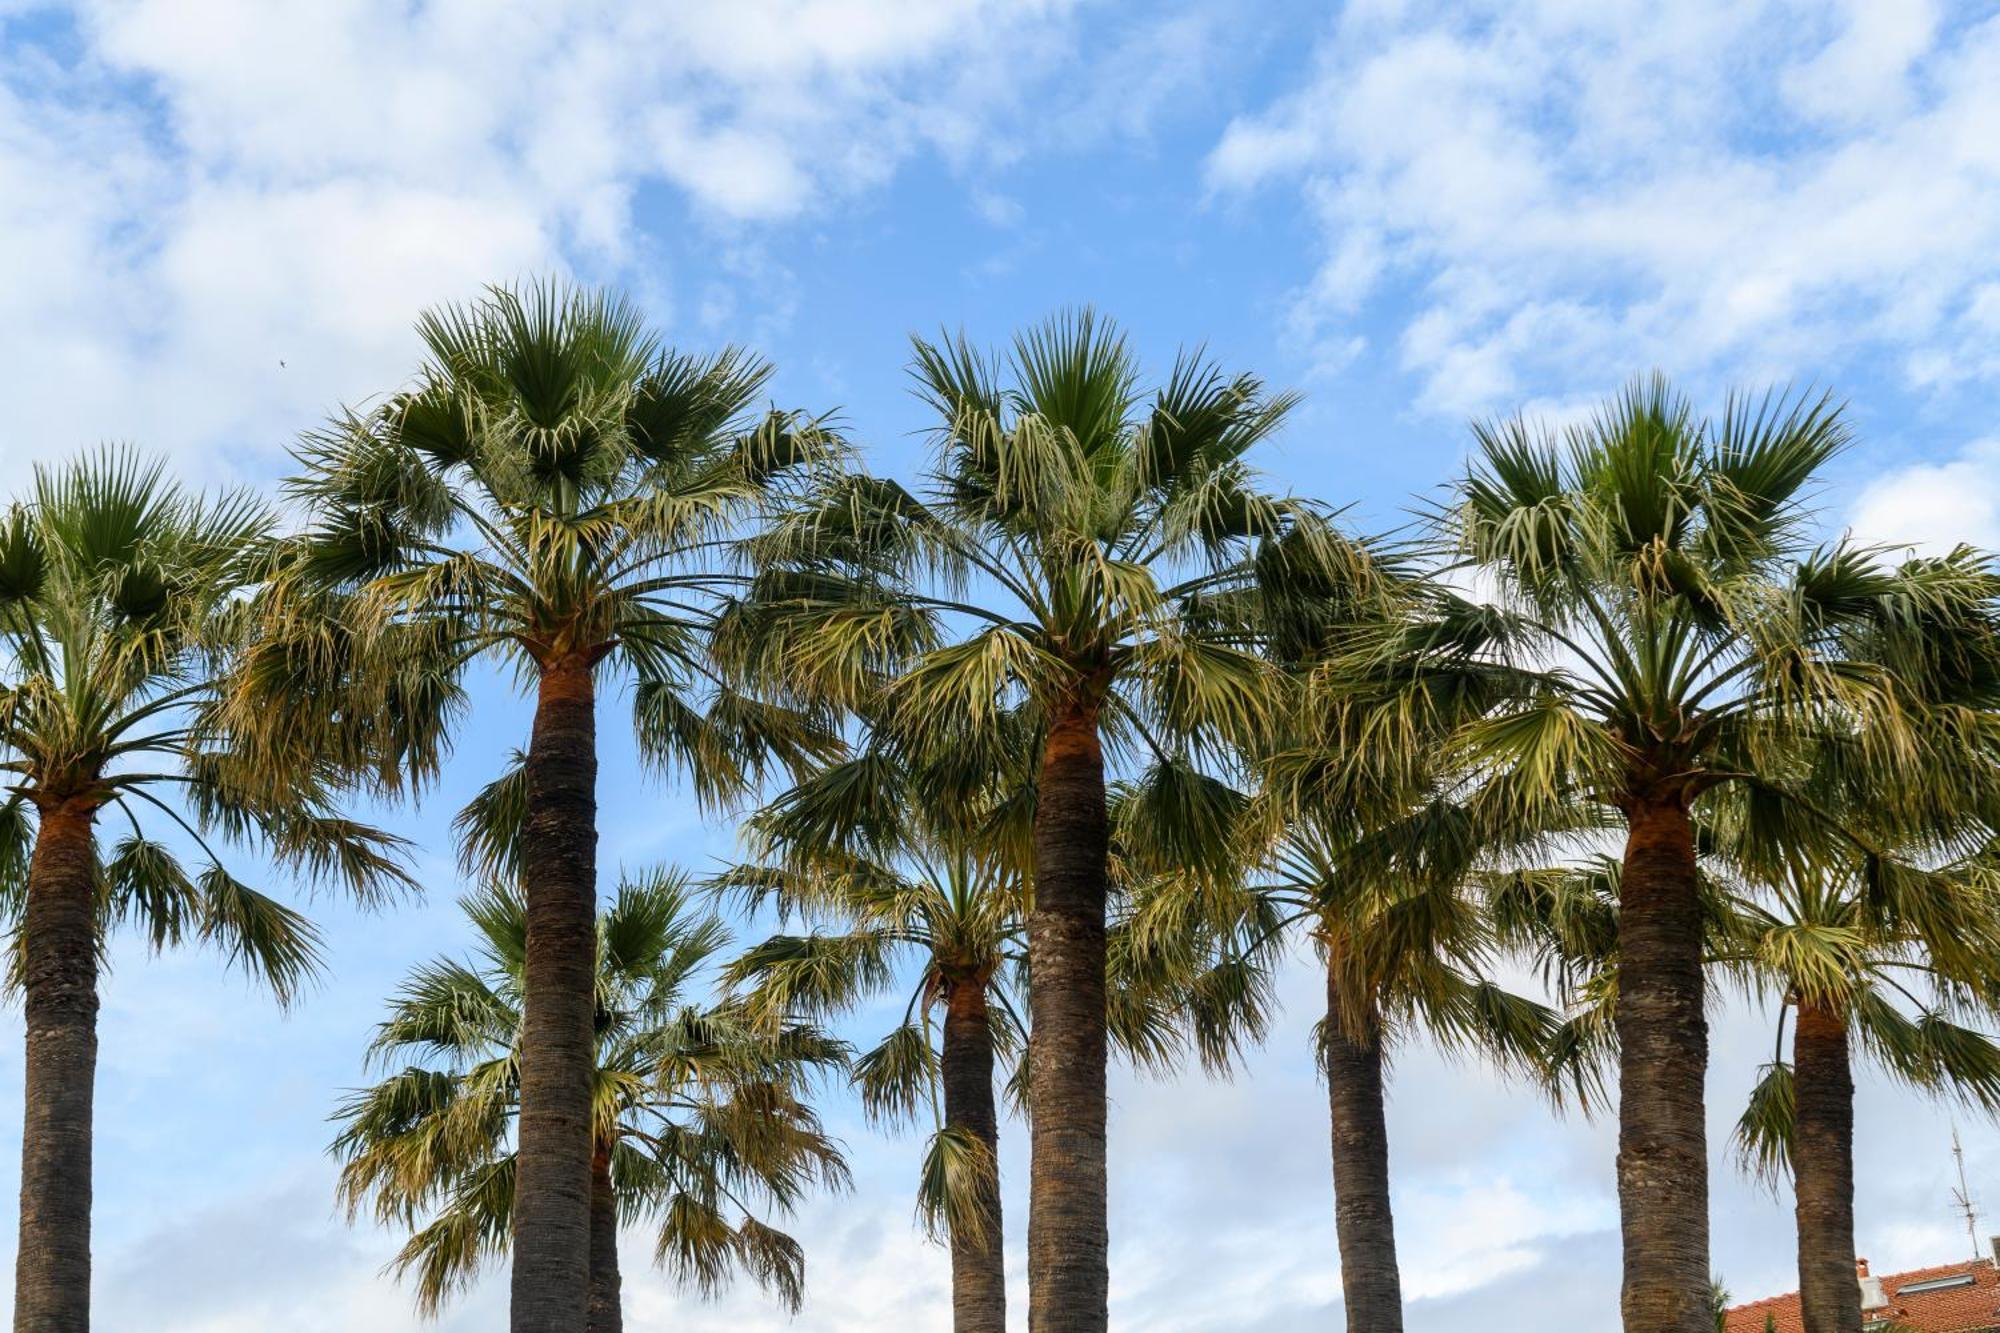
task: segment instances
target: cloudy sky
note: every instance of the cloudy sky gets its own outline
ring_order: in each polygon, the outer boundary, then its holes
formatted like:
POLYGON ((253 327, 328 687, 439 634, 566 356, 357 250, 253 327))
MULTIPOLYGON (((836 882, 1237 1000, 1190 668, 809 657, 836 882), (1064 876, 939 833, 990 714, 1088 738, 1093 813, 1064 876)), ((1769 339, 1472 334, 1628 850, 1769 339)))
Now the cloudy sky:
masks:
MULTIPOLYGON (((902 374, 909 333, 960 328, 988 341, 1065 303, 1093 301, 1125 322, 1156 367, 1189 342, 1309 396, 1267 467, 1280 482, 1387 524, 1462 458, 1468 417, 1520 408, 1563 414, 1656 366, 1711 403, 1736 385, 1823 383, 1849 399, 1861 440, 1824 492, 1826 524, 1892 543, 2000 542, 2000 21, 1993 3, 1759 0, 1108 4, 1074 0, 693 0, 677 5, 419 0, 105 0, 68 7, 0 1, 0 488, 17 487, 34 463, 105 438, 135 442, 202 483, 271 484, 295 435, 335 407, 395 389, 412 368, 414 314, 492 281, 559 270, 628 288, 682 347, 748 342, 778 361, 778 401, 839 413, 883 469, 908 469, 921 419, 902 374)), ((95 1237, 100 1325, 181 1333, 416 1329, 407 1296, 377 1274, 396 1239, 334 1215, 324 1116, 358 1067, 381 997, 416 959, 464 948, 448 858, 426 858, 427 898, 371 916, 320 901, 333 964, 323 987, 287 1016, 203 955, 152 960, 124 945, 105 988, 95 1237)), ((1114 1324, 1174 1333, 1335 1327, 1338 1299, 1323 1100, 1305 1052, 1316 983, 1300 968, 1272 1046, 1234 1084, 1115 1082, 1114 1324)), ((1609 1126, 1555 1120, 1534 1096, 1412 1048, 1398 1055, 1391 1111, 1409 1322, 1414 1330, 1612 1329, 1618 1274, 1609 1126)), ((946 1259, 909 1225, 915 1145, 874 1136, 837 1100, 827 1107, 857 1166, 857 1192, 803 1209, 811 1304, 791 1323, 753 1291, 702 1305, 645 1270, 646 1239, 629 1239, 627 1292, 635 1331, 942 1328, 946 1259)), ((1859 1245, 1881 1271, 1958 1257, 1967 1241, 1949 1207, 1951 1118, 1868 1080, 1860 1096, 1859 1245)), ((607 728, 605 866, 708 862, 733 844, 681 791, 640 781, 607 728)), ((1745 1184, 1717 1156, 1715 1266, 1741 1298, 1791 1289, 1790 1204, 1745 1184)), ((492 682, 434 810, 384 815, 435 850, 447 812, 526 734, 523 708, 492 682)), ((1768 1044, 1770 1016, 1739 1006, 1718 1020, 1710 1140, 1720 1145, 1768 1044)), ((1968 1169, 2000 1232, 2000 1132, 1964 1118, 1968 1169)), ((0 1049, 0 1144, 19 1133, 18 1016, 0 1049)), ((445 1315, 444 1330, 495 1328, 506 1284, 493 1279, 445 1315)), ((1013 1241, 1026 1214, 1019 1126, 1004 1157, 1013 1241)))

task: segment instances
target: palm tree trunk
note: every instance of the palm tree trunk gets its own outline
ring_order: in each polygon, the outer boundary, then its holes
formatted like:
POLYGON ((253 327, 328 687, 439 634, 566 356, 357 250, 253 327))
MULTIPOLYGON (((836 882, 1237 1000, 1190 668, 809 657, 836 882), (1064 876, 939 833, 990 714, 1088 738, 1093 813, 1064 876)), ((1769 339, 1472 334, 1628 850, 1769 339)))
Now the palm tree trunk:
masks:
POLYGON ((941 1067, 946 1123, 972 1133, 986 1148, 991 1171, 981 1188, 986 1202, 984 1227, 964 1234, 954 1231, 951 1240, 954 1333, 1006 1333, 1005 1284, 1001 1207, 997 1173, 998 1133, 993 1085, 994 1057, 985 986, 978 980, 956 980, 948 991, 941 1067))
POLYGON ((611 1145, 599 1144, 592 1159, 590 1262, 587 1333, 622 1333, 621 1278, 618 1259, 618 1218, 611 1166, 611 1145))
POLYGON ((77 800, 40 804, 22 930, 26 1042, 20 1211, 14 1325, 16 1333, 88 1333, 90 1318, 93 1100, 99 1002, 96 990, 96 864, 93 828, 95 806, 77 800))
POLYGON ((1853 1208, 1853 1086, 1845 1020, 1837 1012, 1800 1004, 1794 1043, 1795 1119, 1793 1154, 1801 1306, 1808 1333, 1860 1333, 1862 1326, 1860 1291, 1856 1275, 1853 1208))
POLYGON ((1028 918, 1031 1022, 1029 1089, 1031 1117, 1031 1188, 1028 1244, 1030 1333, 1104 1333, 1108 1325, 1108 1244, 1106 1142, 1106 920, 1108 829, 1102 753, 1095 709, 1079 705, 1057 720, 1045 741, 1034 821, 1034 903, 1028 918))
POLYGON ((1336 965, 1328 965, 1328 1007, 1321 1048, 1328 1082, 1337 1231, 1346 1322, 1349 1333, 1402 1333, 1403 1315, 1390 1189, 1381 1032, 1371 1015, 1366 1037, 1356 1038, 1340 992, 1336 965))
POLYGON ((1622 1306, 1625 1333, 1714 1333, 1710 1291, 1704 1089, 1707 1043, 1701 963, 1703 932, 1691 825, 1679 800, 1635 800, 1629 808, 1619 927, 1619 986, 1614 1022, 1620 1046, 1620 1119, 1617 1164, 1624 1266, 1622 1306))
POLYGON ((591 1243, 592 1082, 594 1062, 596 775, 594 693, 590 663, 572 655, 543 666, 526 769, 527 807, 521 843, 526 914, 525 1009, 523 1025, 511 1317, 511 1333, 574 1333, 586 1323, 591 1243))

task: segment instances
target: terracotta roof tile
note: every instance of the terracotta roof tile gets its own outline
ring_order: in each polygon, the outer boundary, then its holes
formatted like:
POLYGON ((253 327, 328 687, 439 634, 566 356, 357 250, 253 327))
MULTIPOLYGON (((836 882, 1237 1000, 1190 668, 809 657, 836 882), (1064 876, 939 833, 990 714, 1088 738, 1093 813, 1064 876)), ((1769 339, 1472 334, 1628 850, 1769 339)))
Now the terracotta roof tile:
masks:
MULTIPOLYGON (((1865 1326, 1890 1325, 1915 1333, 1973 1333, 2000 1328, 2000 1274, 1988 1259, 1878 1275, 1888 1300, 1886 1310, 1864 1311, 1865 1326), (1974 1277, 1970 1285, 1914 1292, 1905 1291, 1909 1285, 1964 1274, 1974 1277)), ((1725 1333, 1805 1333, 1799 1297, 1796 1292, 1732 1307, 1725 1312, 1725 1333)))

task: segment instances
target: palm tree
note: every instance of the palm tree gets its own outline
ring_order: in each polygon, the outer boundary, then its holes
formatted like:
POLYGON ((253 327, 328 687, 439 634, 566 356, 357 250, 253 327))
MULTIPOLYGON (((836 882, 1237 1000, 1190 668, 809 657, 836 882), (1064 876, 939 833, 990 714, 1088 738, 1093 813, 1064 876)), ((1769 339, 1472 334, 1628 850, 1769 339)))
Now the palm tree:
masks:
MULTIPOLYGON (((1953 1020, 1960 1012, 1992 1013, 1999 925, 1990 866, 1971 861, 1924 873, 1898 859, 1855 850, 1817 821, 1785 827, 1784 812, 1756 800, 1719 802, 1711 797, 1698 813, 1706 967, 1751 991, 1768 991, 1779 1000, 1774 1059, 1765 1066, 1734 1134, 1740 1163, 1773 1186, 1788 1173, 1795 1178, 1801 1296, 1810 1328, 1855 1330, 1862 1326, 1853 1238, 1853 1057, 1866 1054, 1889 1075, 1917 1089, 1993 1109, 2000 1104, 2000 1043, 1953 1020), (1885 881, 1922 873, 1925 893, 1883 894, 1885 881), (1783 1059, 1788 1016, 1793 1019, 1793 1061, 1783 1059)), ((1615 1050, 1614 1019, 1620 986, 1617 948, 1621 866, 1613 859, 1559 869, 1494 877, 1493 910, 1501 937, 1537 956, 1575 1010, 1553 1044, 1569 1076, 1592 1091, 1615 1050)))
MULTIPOLYGON (((1839 409, 1826 399, 1732 399, 1718 421, 1701 419, 1658 378, 1640 383, 1560 439, 1521 420, 1476 429, 1473 463, 1434 525, 1463 583, 1494 590, 1489 600, 1434 587, 1438 616, 1416 636, 1402 630, 1382 652, 1411 671, 1387 716, 1468 713, 1444 748, 1452 764, 1488 774, 1526 821, 1538 806, 1582 800, 1614 814, 1626 830, 1618 922, 1619 1180, 1624 1248, 1623 1318, 1628 1331, 1695 1333, 1709 1324, 1701 916, 1691 810, 1706 793, 1738 783, 1780 803, 1800 799, 1789 783, 1799 758, 1836 732, 1880 804, 1929 805, 1971 772, 1980 728, 1962 711, 1941 719, 1924 705, 1947 662, 1982 650, 1966 632, 1946 640, 1902 630, 1944 607, 1938 624, 1972 622, 1966 608, 1992 603, 1992 582, 1970 556, 1898 566, 1848 542, 1811 546, 1806 488, 1850 436, 1839 409)), ((1920 875, 1897 890, 1919 892, 1920 875)))
POLYGON ((1344 578, 1357 561, 1315 510, 1262 493, 1244 457, 1280 425, 1294 401, 1247 376, 1227 377, 1199 355, 1183 356, 1165 385, 1147 399, 1130 346, 1109 323, 1088 311, 1058 317, 1019 336, 1003 362, 980 354, 963 340, 914 344, 917 389, 937 415, 932 481, 922 497, 891 481, 855 475, 772 529, 755 546, 766 572, 731 626, 731 659, 749 678, 781 682, 805 698, 866 707, 879 678, 891 675, 881 722, 910 751, 933 752, 1017 717, 1034 737, 1033 902, 1026 924, 1031 965, 1029 1321, 1041 1333, 1104 1330, 1108 1317, 1105 1111, 1109 846, 1106 765, 1140 748, 1173 760, 1261 724, 1272 708, 1273 679, 1231 598, 1256 584, 1258 545, 1286 541, 1291 558, 1267 566, 1344 578))
POLYGON ((1797 915, 1761 912, 1752 917, 1761 955, 1801 967, 1789 980, 1772 979, 1788 993, 1777 1024, 1777 1052, 1760 1079, 1736 1131, 1744 1165, 1773 1179, 1788 1174, 1794 1181, 1801 1302, 1811 1327, 1855 1333, 1863 1321, 1855 1273, 1852 1061, 1858 1048, 1893 1077, 1939 1095, 1963 1097, 1990 1110, 2000 1106, 2000 1045, 1986 1034, 1951 1021, 1949 1009, 1892 970, 1900 966, 1926 970, 1907 951, 1860 924, 1851 898, 1845 911, 1816 892, 1792 903, 1797 915), (1784 1017, 1794 1013, 1791 1062, 1783 1060, 1784 1017))
POLYGON ((945 796, 937 773, 907 763, 883 745, 873 744, 810 775, 755 816, 746 827, 756 860, 726 869, 713 882, 752 910, 769 905, 814 924, 811 934, 779 934, 756 946, 729 967, 729 981, 748 987, 748 1005, 771 1020, 832 1017, 897 987, 899 958, 914 957, 918 971, 901 1022, 855 1063, 854 1077, 867 1113, 891 1124, 915 1120, 928 1108, 934 1121, 920 1173, 919 1212, 931 1232, 947 1238, 951 1255, 955 1333, 1006 1333, 1006 1298, 998 1172, 995 1060, 1023 1047, 1025 1031, 1011 992, 1010 973, 1021 960, 1025 878, 983 825, 996 813, 991 799, 969 805, 945 796))
POLYGON ((8 778, 0 811, 0 913, 17 940, 8 978, 26 997, 26 1082, 15 1328, 35 1332, 85 1330, 89 1325, 93 1107, 100 948, 107 933, 121 925, 137 926, 156 950, 193 939, 214 945, 287 1002, 316 969, 317 937, 306 920, 233 876, 210 841, 223 838, 248 845, 310 881, 343 887, 367 900, 407 883, 393 839, 340 817, 330 804, 333 776, 308 755, 277 758, 237 746, 217 725, 219 684, 240 645, 271 515, 245 494, 194 497, 128 451, 108 449, 36 473, 27 499, 10 507, 0 528, 0 769, 8 778), (203 866, 192 874, 159 832, 194 848, 203 866), (109 813, 122 827, 113 845, 101 844, 97 825, 109 813))
POLYGON ((1930 876, 1921 914, 1887 912, 1874 884, 1897 868, 1876 858, 1823 847, 1812 858, 1792 855, 1758 866, 1768 831, 1744 828, 1745 837, 1723 840, 1756 893, 1737 896, 1717 953, 1750 986, 1770 991, 1779 1001, 1773 1062, 1766 1066, 1736 1131, 1739 1158, 1747 1169, 1773 1183, 1788 1173, 1794 1182, 1801 1303, 1810 1328, 1859 1333, 1863 1318, 1854 1274, 1853 1059, 1864 1054, 1893 1078, 1925 1091, 2000 1110, 2000 1042, 1953 1020, 1972 1013, 1991 1015, 2000 996, 2000 892, 1991 867, 1974 859, 1930 876), (1783 1059, 1787 1017, 1792 1018, 1792 1060, 1783 1059))
MULTIPOLYGON (((795 1313, 802 1301, 804 1255, 796 1241, 758 1216, 766 1208, 790 1209, 812 1185, 843 1186, 847 1167, 803 1097, 820 1074, 844 1066, 845 1049, 813 1028, 794 1024, 767 1031, 735 1005, 703 1006, 689 996, 730 943, 720 920, 694 912, 683 875, 659 873, 623 882, 596 926, 589 1333, 616 1333, 622 1326, 617 1238, 620 1221, 648 1220, 657 1227, 655 1257, 680 1280, 713 1294, 740 1269, 770 1289, 795 1313)), ((392 1268, 415 1281, 419 1309, 431 1316, 510 1243, 516 1206, 527 915, 519 894, 491 888, 461 900, 480 943, 473 963, 441 959, 418 968, 396 997, 369 1050, 372 1061, 416 1060, 349 1098, 339 1110, 340 1195, 351 1217, 367 1206, 381 1223, 413 1228, 392 1268)))
POLYGON ((821 752, 812 719, 722 689, 703 657, 713 597, 731 584, 727 530, 823 453, 829 441, 814 425, 775 412, 755 422, 744 415, 770 370, 736 350, 705 360, 659 350, 626 300, 549 283, 426 314, 417 327, 429 354, 414 386, 365 414, 347 413, 301 443, 291 492, 308 513, 241 701, 244 725, 261 728, 273 744, 343 755, 358 744, 384 784, 421 783, 434 773, 462 702, 457 682, 475 662, 507 665, 535 698, 533 728, 519 776, 521 874, 527 914, 522 1103, 511 1326, 518 1333, 572 1333, 588 1296, 592 970, 596 889, 596 698, 604 675, 615 669, 632 682, 638 753, 652 765, 684 764, 711 803, 754 781, 768 761, 821 752))
POLYGON ((1477 867, 1502 835, 1481 830, 1476 807, 1440 785, 1371 815, 1352 805, 1299 804, 1287 770, 1315 764, 1318 745, 1310 743, 1270 757, 1262 810, 1246 810, 1246 825, 1269 819, 1277 840, 1260 854, 1266 873, 1238 880, 1181 877, 1156 885, 1137 910, 1141 930, 1220 938, 1224 950, 1269 968, 1278 963, 1288 931, 1307 931, 1325 972, 1326 1009, 1314 1037, 1328 1092, 1337 1229, 1346 1326, 1351 1330, 1401 1330, 1403 1313, 1391 1199, 1385 1098, 1388 1055, 1395 1044, 1427 1035, 1448 1051, 1480 1054, 1501 1066, 1541 1079, 1560 1020, 1554 1010, 1507 991, 1486 977, 1497 945, 1483 903, 1475 893, 1477 867))
MULTIPOLYGON (((1028 991, 1024 925, 1032 890, 1025 870, 1035 797, 1023 734, 1015 730, 998 753, 982 753, 974 737, 927 762, 898 751, 890 738, 872 730, 854 755, 814 772, 748 821, 754 860, 724 870, 712 883, 751 911, 768 906, 813 925, 809 934, 777 934, 731 965, 730 980, 746 986, 750 1007, 774 1021, 793 1014, 819 1020, 908 986, 902 1021, 855 1063, 855 1081, 870 1117, 895 1126, 930 1113, 933 1125, 920 1172, 919 1216, 951 1246, 955 1333, 1004 1333, 1006 1304, 995 1079, 1004 1061, 1017 1061, 1028 1047, 1020 997, 1028 991)), ((1107 1004, 1111 1043, 1137 1067, 1164 1072, 1193 1041, 1211 1067, 1225 1063, 1237 1038, 1256 1023, 1257 988, 1234 989, 1224 968, 1175 939, 1169 946, 1136 943, 1129 920, 1110 928, 1107 1004)), ((1140 820, 1122 815, 1136 797, 1121 789, 1112 798, 1114 829, 1140 820)), ((1007 1085, 1018 1101, 1027 1075, 1018 1065, 1007 1085)), ((1114 865, 1128 866, 1114 839, 1114 865)))

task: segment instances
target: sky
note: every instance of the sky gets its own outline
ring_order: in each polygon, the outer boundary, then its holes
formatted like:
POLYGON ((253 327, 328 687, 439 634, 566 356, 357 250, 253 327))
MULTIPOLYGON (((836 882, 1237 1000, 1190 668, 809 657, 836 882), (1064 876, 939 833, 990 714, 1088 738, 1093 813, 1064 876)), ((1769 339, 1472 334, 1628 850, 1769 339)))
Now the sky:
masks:
MULTIPOLYGON (((69 7, 0 0, 0 495, 19 489, 35 463, 114 439, 162 456, 195 485, 273 486, 300 431, 403 384, 414 368, 417 312, 496 282, 555 272, 628 289, 668 341, 692 351, 741 341, 775 360, 774 402, 837 415, 879 470, 910 474, 925 421, 904 374, 910 334, 961 330, 987 344, 1059 308, 1091 302, 1122 322, 1156 373, 1187 345, 1307 397, 1263 462, 1274 484, 1345 506, 1358 526, 1389 527, 1460 464, 1472 419, 1522 411, 1562 420, 1644 371, 1662 369, 1706 406, 1773 384, 1825 387, 1847 402, 1858 438, 1820 494, 1827 533, 1929 548, 2000 541, 2000 20, 1993 3, 1584 0, 1092 3, 1088 0, 690 0, 673 6, 485 0, 92 0, 69 7)), ((326 1114, 353 1085, 382 1000, 414 962, 467 949, 445 823, 527 731, 523 704, 488 679, 443 787, 422 809, 377 812, 422 847, 423 896, 370 914, 326 898, 309 904, 329 939, 329 975, 288 1014, 202 953, 154 959, 122 941, 104 986, 94 1252, 99 1327, 185 1333, 419 1329, 408 1294, 379 1273, 398 1238, 335 1213, 326 1114)), ((1232 1083, 1113 1076, 1113 1326, 1171 1333, 1262 1333, 1339 1323, 1325 1103, 1307 1052, 1319 984, 1299 962, 1271 1042, 1232 1083)), ((1413 1046, 1396 1054, 1390 1109, 1396 1212, 1412 1330, 1614 1329, 1618 1278, 1612 1125, 1556 1117, 1535 1094, 1413 1046)), ((649 1238, 626 1237, 628 1326, 636 1332, 945 1328, 947 1257, 911 1225, 917 1143, 878 1135, 837 1095, 824 1108, 855 1163, 856 1190, 800 1209, 810 1303, 792 1320, 752 1288, 704 1303, 648 1269, 649 1238)), ((1954 1119, 1987 1230, 2000 1231, 2000 1133, 1985 1119, 1930 1106, 1864 1075, 1858 1103, 1858 1244, 1878 1273, 1962 1257, 1970 1242, 1950 1203, 1954 1119)), ((1734 1001, 1717 1012, 1710 1089, 1715 1270, 1744 1300, 1793 1288, 1790 1200, 1742 1180, 1726 1156, 1727 1132, 1770 1045, 1771 1013, 1734 1001)), ((607 709, 602 850, 605 873, 672 860, 700 871, 733 850, 734 821, 702 818, 686 789, 640 776, 607 709)), ((1023 1325, 1024 1132, 1009 1123, 1002 1153, 1017 1328, 1023 1325)), ((19 1135, 19 1010, 0 1034, 0 1144, 19 1135)), ((506 1282, 497 1272, 435 1325, 453 1333, 499 1326, 506 1282)), ((0 1154, 0 1199, 14 1193, 12 1149, 0 1154)))

